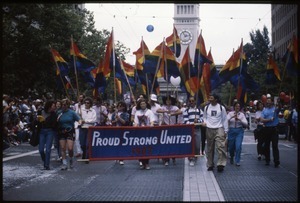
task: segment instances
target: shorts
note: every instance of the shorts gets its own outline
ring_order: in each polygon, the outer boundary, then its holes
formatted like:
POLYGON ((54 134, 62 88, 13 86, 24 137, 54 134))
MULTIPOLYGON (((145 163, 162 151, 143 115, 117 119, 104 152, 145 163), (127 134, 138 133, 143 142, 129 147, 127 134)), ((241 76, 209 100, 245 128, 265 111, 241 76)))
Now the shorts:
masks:
POLYGON ((69 130, 63 129, 64 130, 59 130, 58 136, 59 138, 59 140, 70 140, 74 141, 75 139, 75 129, 73 128, 69 130))

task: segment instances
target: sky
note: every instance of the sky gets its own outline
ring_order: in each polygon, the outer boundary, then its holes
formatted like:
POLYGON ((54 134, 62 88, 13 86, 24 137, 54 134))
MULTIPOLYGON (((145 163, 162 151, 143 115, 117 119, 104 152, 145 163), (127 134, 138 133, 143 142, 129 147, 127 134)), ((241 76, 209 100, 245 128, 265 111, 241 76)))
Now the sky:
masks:
MULTIPOLYGON (((109 3, 97 4, 86 3, 85 8, 94 13, 95 26, 97 30, 107 29, 108 31, 114 30, 114 39, 123 43, 126 47, 130 48, 130 53, 126 55, 126 63, 135 64, 135 55, 132 54, 140 47, 142 37, 149 49, 151 51, 163 41, 164 37, 168 37, 172 33, 173 29, 174 4, 137 4, 133 3, 121 4, 116 4, 109 3), (153 25, 155 30, 148 32, 146 28, 149 25, 153 25)), ((244 46, 247 42, 251 42, 249 33, 258 30, 262 30, 265 25, 269 32, 269 37, 271 41, 271 4, 200 4, 199 13, 200 11, 200 30, 204 39, 207 52, 211 49, 211 51, 215 64, 224 64, 230 57, 233 51, 237 49, 243 39, 244 46)))

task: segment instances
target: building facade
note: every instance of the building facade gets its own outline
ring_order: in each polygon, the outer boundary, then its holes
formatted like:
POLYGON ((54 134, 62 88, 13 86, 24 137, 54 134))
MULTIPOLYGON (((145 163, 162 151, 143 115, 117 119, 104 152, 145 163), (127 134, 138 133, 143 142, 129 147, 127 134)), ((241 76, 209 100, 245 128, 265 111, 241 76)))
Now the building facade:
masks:
MULTIPOLYGON (((174 4, 174 25, 177 30, 178 34, 180 38, 181 46, 181 51, 180 55, 177 59, 177 62, 181 62, 181 61, 188 46, 189 48, 190 56, 193 63, 194 58, 197 40, 200 33, 199 30, 200 21, 199 12, 199 4, 174 4)), ((160 87, 160 94, 165 95, 170 94, 176 96, 180 100, 185 101, 187 96, 186 93, 182 92, 180 88, 175 86, 170 83, 168 84, 164 79, 160 78, 158 80, 160 87)))
POLYGON ((199 4, 174 4, 174 25, 177 30, 181 43, 181 53, 177 60, 179 62, 180 62, 188 46, 189 46, 190 56, 193 62, 194 58, 195 50, 197 41, 199 34, 200 21, 199 12, 199 4))
POLYGON ((272 51, 274 51, 277 59, 282 57, 286 51, 288 45, 294 34, 298 37, 299 37, 298 22, 299 17, 298 6, 297 4, 272 4, 271 7, 271 15, 272 33, 272 51))

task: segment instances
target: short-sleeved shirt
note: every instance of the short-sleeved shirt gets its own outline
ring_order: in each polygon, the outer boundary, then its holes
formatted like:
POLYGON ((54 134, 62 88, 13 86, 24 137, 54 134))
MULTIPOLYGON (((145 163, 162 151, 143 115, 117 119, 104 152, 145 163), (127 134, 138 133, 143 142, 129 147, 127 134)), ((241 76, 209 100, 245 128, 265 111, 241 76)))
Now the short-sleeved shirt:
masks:
POLYGON ((57 112, 58 116, 58 123, 59 129, 63 129, 74 128, 74 122, 80 120, 80 116, 73 110, 69 109, 67 111, 63 111, 61 110, 57 112))

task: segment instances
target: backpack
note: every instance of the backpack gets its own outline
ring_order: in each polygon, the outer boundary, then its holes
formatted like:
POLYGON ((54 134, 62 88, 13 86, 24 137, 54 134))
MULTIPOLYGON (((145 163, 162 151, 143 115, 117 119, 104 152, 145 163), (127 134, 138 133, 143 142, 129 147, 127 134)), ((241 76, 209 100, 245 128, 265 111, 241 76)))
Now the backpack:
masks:
MULTIPOLYGON (((204 108, 204 111, 207 113, 208 106, 211 104, 207 104, 204 108)), ((222 105, 220 104, 219 103, 221 112, 222 114, 222 105)), ((224 106, 224 108, 225 108, 225 107, 224 106)))

